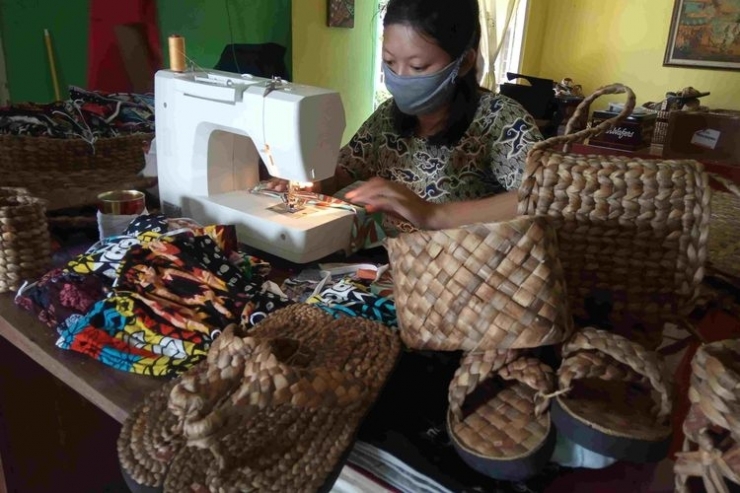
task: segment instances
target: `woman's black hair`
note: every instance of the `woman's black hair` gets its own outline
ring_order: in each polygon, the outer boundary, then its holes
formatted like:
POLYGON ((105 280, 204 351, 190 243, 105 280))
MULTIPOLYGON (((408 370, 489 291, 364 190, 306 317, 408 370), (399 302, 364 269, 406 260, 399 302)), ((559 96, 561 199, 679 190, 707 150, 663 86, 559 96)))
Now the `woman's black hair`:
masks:
MULTIPOLYGON (((422 35, 433 40, 455 60, 462 56, 468 49, 473 49, 477 52, 481 35, 478 0, 390 0, 387 5, 383 23, 384 27, 395 24, 408 25, 422 35)), ((429 138, 430 143, 453 145, 458 142, 467 130, 475 115, 480 95, 475 64, 465 75, 457 79, 456 86, 451 102, 451 112, 445 129, 429 138)), ((394 102, 392 110, 394 128, 400 135, 407 136, 412 135, 418 123, 417 117, 402 113, 394 102)))

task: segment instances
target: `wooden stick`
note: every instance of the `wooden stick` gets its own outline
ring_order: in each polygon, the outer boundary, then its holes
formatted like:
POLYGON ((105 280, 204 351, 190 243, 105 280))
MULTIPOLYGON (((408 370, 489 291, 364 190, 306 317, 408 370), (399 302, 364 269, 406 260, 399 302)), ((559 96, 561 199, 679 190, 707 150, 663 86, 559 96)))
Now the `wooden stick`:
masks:
POLYGON ((44 29, 44 34, 50 68, 56 101, 58 101, 61 99, 57 75, 51 41, 51 37, 48 29, 44 29))

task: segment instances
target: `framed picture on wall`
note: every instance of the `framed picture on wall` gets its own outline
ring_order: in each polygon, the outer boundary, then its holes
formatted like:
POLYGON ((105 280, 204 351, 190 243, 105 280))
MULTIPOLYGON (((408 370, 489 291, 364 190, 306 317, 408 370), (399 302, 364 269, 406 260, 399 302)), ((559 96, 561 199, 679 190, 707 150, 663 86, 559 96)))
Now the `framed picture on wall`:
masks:
POLYGON ((354 26, 355 0, 327 0, 328 16, 328 26, 332 27, 353 28, 354 26))
POLYGON ((670 66, 736 70, 740 69, 740 0, 675 0, 670 30, 663 65, 670 66))

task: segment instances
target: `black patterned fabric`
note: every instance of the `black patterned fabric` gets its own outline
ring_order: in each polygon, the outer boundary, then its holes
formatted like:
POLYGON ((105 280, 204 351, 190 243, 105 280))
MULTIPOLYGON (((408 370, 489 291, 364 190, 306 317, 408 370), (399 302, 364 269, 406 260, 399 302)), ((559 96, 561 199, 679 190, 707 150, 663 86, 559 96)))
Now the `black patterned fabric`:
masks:
MULTIPOLYGON (((527 154, 532 145, 543 138, 532 118, 516 101, 504 96, 486 92, 481 95, 477 112, 467 131, 455 146, 429 144, 428 139, 413 137, 399 137, 392 125, 392 100, 385 101, 362 126, 340 153, 339 165, 355 179, 366 180, 375 176, 403 184, 427 201, 441 203, 482 198, 506 191, 517 189, 520 184, 527 154)), ((395 230, 408 231, 413 229, 410 225, 385 214, 384 227, 391 235, 395 230)))

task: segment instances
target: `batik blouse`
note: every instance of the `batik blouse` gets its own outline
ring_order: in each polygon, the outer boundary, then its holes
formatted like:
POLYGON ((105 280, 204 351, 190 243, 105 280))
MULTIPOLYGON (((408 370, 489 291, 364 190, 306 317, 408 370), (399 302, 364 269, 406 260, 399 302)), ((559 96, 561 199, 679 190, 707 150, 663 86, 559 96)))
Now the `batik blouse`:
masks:
MULTIPOLYGON (((392 100, 385 101, 364 123, 346 146, 341 150, 338 165, 356 180, 366 180, 375 176, 403 184, 429 202, 440 203, 478 199, 516 189, 520 186, 527 153, 532 145, 542 137, 533 119, 520 104, 505 96, 483 91, 478 104, 478 108, 469 127, 456 145, 433 145, 425 138, 399 136, 392 124, 392 100)), ((384 229, 389 233, 414 230, 409 224, 386 215, 383 222, 384 229)))

